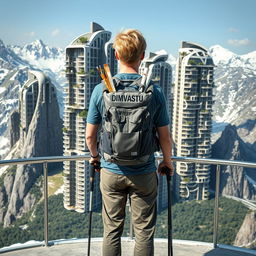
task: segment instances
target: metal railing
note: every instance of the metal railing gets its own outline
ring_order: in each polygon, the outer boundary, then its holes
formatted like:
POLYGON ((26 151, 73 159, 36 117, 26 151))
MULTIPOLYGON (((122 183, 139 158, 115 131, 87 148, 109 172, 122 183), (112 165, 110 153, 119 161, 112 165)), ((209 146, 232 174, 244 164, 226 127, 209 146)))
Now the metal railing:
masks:
MULTIPOLYGON (((43 163, 44 181, 44 240, 45 246, 49 246, 48 233, 48 163, 70 161, 87 161, 91 158, 89 153, 84 155, 68 156, 39 157, 24 159, 0 160, 0 167, 14 165, 37 164, 43 163)), ((256 168, 256 163, 250 162, 230 160, 210 159, 205 159, 186 157, 172 157, 173 162, 183 162, 204 164, 215 165, 217 166, 216 171, 216 179, 215 196, 214 217, 213 242, 214 248, 218 248, 218 240, 219 206, 220 182, 220 177, 221 171, 220 166, 224 165, 225 166, 237 166, 251 168, 256 168)), ((163 156, 159 155, 155 155, 157 160, 161 160, 163 156)))

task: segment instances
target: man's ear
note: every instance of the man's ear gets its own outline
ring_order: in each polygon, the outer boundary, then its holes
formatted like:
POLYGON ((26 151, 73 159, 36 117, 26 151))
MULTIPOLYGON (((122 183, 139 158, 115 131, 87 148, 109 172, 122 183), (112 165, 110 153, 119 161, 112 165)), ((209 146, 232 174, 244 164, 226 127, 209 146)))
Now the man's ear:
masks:
POLYGON ((143 60, 145 56, 145 51, 144 51, 141 56, 140 60, 143 60))
POLYGON ((119 59, 119 57, 117 51, 115 51, 115 56, 118 61, 119 59))

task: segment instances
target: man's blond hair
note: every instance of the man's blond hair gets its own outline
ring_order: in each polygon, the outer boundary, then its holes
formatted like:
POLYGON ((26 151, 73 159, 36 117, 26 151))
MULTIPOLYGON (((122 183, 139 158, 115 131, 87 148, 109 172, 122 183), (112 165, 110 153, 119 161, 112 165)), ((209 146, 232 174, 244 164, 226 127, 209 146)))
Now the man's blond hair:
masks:
POLYGON ((114 40, 113 47, 116 51, 118 54, 120 60, 126 63, 130 64, 134 63, 139 60, 142 55, 145 51, 146 47, 146 41, 141 32, 137 30, 133 29, 127 29, 117 34, 114 40))

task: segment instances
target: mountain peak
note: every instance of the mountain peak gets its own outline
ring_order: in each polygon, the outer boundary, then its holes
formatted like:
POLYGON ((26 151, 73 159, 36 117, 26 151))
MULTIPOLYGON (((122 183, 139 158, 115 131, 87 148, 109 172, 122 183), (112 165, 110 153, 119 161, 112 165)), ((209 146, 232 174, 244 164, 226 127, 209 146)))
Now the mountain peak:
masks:
POLYGON ((32 44, 44 47, 46 46, 42 40, 40 39, 38 39, 34 41, 30 44, 32 44))
POLYGON ((52 59, 50 58, 54 59, 58 58, 63 54, 62 50, 54 47, 50 47, 45 44, 41 39, 38 39, 28 44, 24 45, 24 47, 12 47, 16 54, 20 55, 21 56, 26 59, 32 60, 36 60, 45 59, 43 60, 52 59))
MULTIPOLYGON (((231 52, 231 51, 218 44, 214 45, 209 48, 211 50, 209 51, 214 50, 218 50, 231 52)), ((234 54, 233 51, 232 53, 234 54)))
POLYGON ((36 39, 38 40, 33 41, 30 43, 24 45, 23 49, 29 49, 33 48, 34 49, 40 49, 48 47, 48 45, 47 47, 45 43, 44 45, 44 42, 40 39, 36 39))
POLYGON ((237 56, 236 54, 229 50, 225 48, 220 45, 215 45, 211 47, 210 46, 209 51, 213 59, 215 64, 224 63, 228 63, 233 57, 237 56))

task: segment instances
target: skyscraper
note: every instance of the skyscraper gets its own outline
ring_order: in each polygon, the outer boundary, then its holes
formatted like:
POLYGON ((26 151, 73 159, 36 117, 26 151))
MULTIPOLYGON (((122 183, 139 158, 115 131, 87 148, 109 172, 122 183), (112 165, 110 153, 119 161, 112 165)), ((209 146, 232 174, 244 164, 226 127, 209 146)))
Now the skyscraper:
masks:
MULTIPOLYGON (((73 155, 84 154, 87 150, 85 139, 85 134, 86 118, 90 97, 95 85, 101 82, 100 77, 97 72, 96 67, 105 63, 109 64, 112 74, 117 73, 117 62, 115 59, 114 52, 112 45, 109 41, 111 37, 111 32, 107 31, 97 23, 91 23, 91 31, 78 37, 66 48, 66 76, 68 81, 68 85, 65 91, 64 124, 63 130, 64 138, 64 155, 73 155)), ((87 211, 89 206, 89 167, 87 162, 81 161, 64 162, 64 208, 71 209, 81 212, 87 211)), ((95 207, 101 205, 100 192, 98 190, 94 195, 95 207)))
MULTIPOLYGON (((142 61, 140 68, 140 74, 148 73, 148 80, 152 80, 155 84, 161 87, 166 98, 167 109, 170 120, 171 120, 172 110, 171 86, 172 82, 172 69, 171 65, 167 61, 168 57, 168 53, 149 53, 149 56, 142 61)), ((158 180, 159 184, 158 189, 158 197, 157 201, 158 211, 164 210, 167 206, 167 185, 164 177, 160 175, 158 180)))
MULTIPOLYGON (((214 62, 205 48, 195 43, 183 42, 179 52, 179 56, 176 68, 176 78, 174 92, 173 123, 173 128, 172 133, 175 146, 175 155, 187 157, 206 158, 210 158, 211 154, 210 135, 211 137, 212 119, 213 89, 214 85, 213 76, 214 62)), ((176 167, 178 175, 176 177, 176 193, 179 199, 192 199, 203 200, 208 198, 209 182, 210 173, 209 170, 209 165, 194 164, 177 162, 176 167)))

